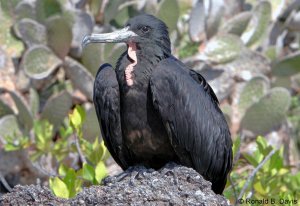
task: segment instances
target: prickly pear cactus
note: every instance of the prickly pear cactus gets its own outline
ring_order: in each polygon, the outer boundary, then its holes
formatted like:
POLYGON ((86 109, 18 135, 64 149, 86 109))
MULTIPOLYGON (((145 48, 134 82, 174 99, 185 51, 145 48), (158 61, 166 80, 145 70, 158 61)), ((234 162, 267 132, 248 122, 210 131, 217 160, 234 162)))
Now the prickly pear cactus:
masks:
POLYGON ((42 111, 41 115, 41 119, 45 119, 49 121, 54 127, 54 129, 58 129, 61 125, 64 119, 67 115, 72 105, 72 98, 68 91, 62 91, 61 93, 54 95, 48 99, 48 100, 42 111))
POLYGON ((48 47, 40 45, 38 45, 30 48, 25 52, 21 65, 28 76, 34 79, 42 79, 48 77, 62 62, 48 47))
POLYGON ((291 99, 290 93, 287 89, 281 88, 272 88, 270 92, 261 98, 258 102, 253 104, 246 112, 241 122, 241 129, 244 130, 251 131, 255 135, 263 135, 271 131, 282 123, 285 119, 287 111, 290 105, 291 99))
POLYGON ((93 96, 93 86, 94 78, 92 75, 85 67, 75 60, 69 57, 68 57, 65 59, 64 66, 67 76, 71 79, 71 81, 74 87, 79 89, 89 100, 92 100, 93 96))
POLYGON ((234 16, 225 23, 227 24, 224 24, 222 29, 220 30, 225 33, 229 33, 234 34, 240 36, 244 31, 246 29, 249 22, 252 16, 252 13, 248 11, 244 11, 246 12, 243 12, 234 16))
POLYGON ((260 75, 262 76, 257 76, 253 78, 248 82, 246 84, 242 90, 239 97, 239 101, 238 104, 240 112, 244 114, 247 109, 252 105, 260 100, 262 96, 264 96, 267 92, 270 86, 270 83, 268 78, 267 77, 260 75))
POLYGON ((38 20, 44 24, 49 17, 62 14, 63 10, 62 6, 58 0, 37 0, 35 8, 36 8, 36 12, 37 20, 38 20))
POLYGON ((238 36, 230 34, 223 34, 215 37, 210 40, 207 44, 203 52, 203 58, 212 62, 219 63, 219 64, 229 62, 237 58, 240 54, 244 46, 242 42, 238 36))
POLYGON ((84 138, 89 140, 92 142, 93 142, 95 138, 99 136, 100 132, 100 129, 94 106, 93 106, 87 110, 86 113, 86 119, 83 125, 83 136, 84 138))
POLYGON ((12 114, 14 113, 12 109, 0 99, 0 118, 6 115, 12 114))
POLYGON ((17 36, 22 39, 25 43, 27 47, 29 47, 33 45, 42 44, 46 44, 47 42, 47 38, 46 29, 44 25, 40 24, 34 20, 25 18, 17 22, 14 26, 14 30, 17 36))
POLYGON ((5 138, 7 136, 20 136, 22 134, 19 128, 18 122, 16 116, 14 115, 6 115, 0 119, 0 138, 5 138))
POLYGON ((49 47, 53 50, 56 55, 62 59, 68 54, 71 45, 72 39, 72 30, 69 24, 66 19, 61 16, 53 16, 47 20, 46 27, 47 25, 47 31, 48 43, 49 47))

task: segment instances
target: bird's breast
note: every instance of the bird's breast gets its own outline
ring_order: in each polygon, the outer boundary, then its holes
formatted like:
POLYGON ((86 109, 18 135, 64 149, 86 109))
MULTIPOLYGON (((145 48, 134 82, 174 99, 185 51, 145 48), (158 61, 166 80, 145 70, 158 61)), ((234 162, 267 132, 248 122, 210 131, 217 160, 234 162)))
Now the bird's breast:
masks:
POLYGON ((171 145, 165 129, 157 111, 153 108, 152 100, 150 94, 148 93, 148 89, 142 90, 143 89, 137 90, 134 86, 126 92, 126 94, 121 95, 121 103, 122 101, 121 110, 121 116, 122 122, 123 136, 125 143, 130 151, 134 154, 136 161, 148 164, 148 166, 156 168, 163 166, 167 161, 174 158, 175 154, 171 145))

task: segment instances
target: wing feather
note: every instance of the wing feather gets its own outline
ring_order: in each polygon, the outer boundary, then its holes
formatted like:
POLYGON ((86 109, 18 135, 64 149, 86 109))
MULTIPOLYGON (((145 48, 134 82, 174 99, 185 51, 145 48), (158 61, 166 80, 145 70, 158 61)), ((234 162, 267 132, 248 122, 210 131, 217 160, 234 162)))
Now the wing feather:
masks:
POLYGON ((168 132, 170 140, 182 164, 193 167, 208 180, 213 184, 212 188, 217 193, 222 193, 226 183, 227 174, 231 168, 232 160, 232 142, 229 129, 223 114, 219 108, 217 98, 211 88, 202 76, 194 71, 188 69, 184 65, 174 58, 169 58, 160 62, 153 73, 150 82, 151 91, 154 105, 158 110, 168 132))
POLYGON ((110 64, 103 64, 100 68, 97 73, 95 80, 94 87, 94 92, 93 99, 98 119, 100 126, 103 139, 105 144, 115 161, 124 169, 128 168, 128 162, 126 158, 127 156, 126 150, 123 145, 122 139, 122 135, 120 115, 120 102, 119 85, 117 81, 116 74, 114 70, 110 64))

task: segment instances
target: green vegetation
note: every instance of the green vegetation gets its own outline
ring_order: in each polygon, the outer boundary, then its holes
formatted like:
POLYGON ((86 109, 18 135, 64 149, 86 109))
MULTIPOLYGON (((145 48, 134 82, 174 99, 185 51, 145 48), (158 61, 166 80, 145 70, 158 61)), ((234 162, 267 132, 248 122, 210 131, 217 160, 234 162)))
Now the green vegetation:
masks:
MULTIPOLYGON (((81 190, 83 186, 87 186, 93 184, 100 184, 102 179, 107 175, 106 167, 104 162, 109 156, 103 141, 100 144, 97 137, 92 144, 83 138, 83 127, 86 116, 85 110, 81 106, 77 106, 70 115, 69 113, 69 121, 65 126, 60 128, 58 133, 58 138, 53 142, 53 126, 46 120, 37 121, 34 123, 33 134, 33 139, 26 136, 19 136, 14 135, 5 137, 5 143, 4 147, 5 151, 11 151, 23 149, 27 149, 32 161, 36 162, 43 157, 49 157, 56 164, 52 167, 57 169, 57 175, 50 177, 49 182, 50 187, 54 194, 60 197, 67 198, 73 197, 81 190), (74 170, 71 166, 64 163, 70 153, 79 153, 81 160, 81 164, 80 169, 74 170), (73 140, 73 143, 69 143, 73 140)), ((49 176, 53 176, 50 173, 49 176)))
MULTIPOLYGON (((256 149, 250 154, 246 152, 240 153, 241 138, 237 138, 233 146, 234 155, 240 155, 240 157, 236 163, 230 176, 231 182, 233 184, 228 183, 228 186, 223 194, 234 203, 238 199, 246 200, 246 198, 259 200, 268 199, 270 204, 271 198, 275 199, 278 204, 280 199, 289 200, 299 200, 300 196, 300 190, 299 186, 300 182, 300 171, 296 172, 296 169, 284 163, 283 147, 276 149, 267 143, 264 137, 258 136, 256 140, 256 149)), ((290 206, 294 204, 286 204, 290 206)), ((258 203, 253 205, 259 205, 258 203)))
POLYGON ((294 0, 232 1, 195 1, 186 0, 132 1, 121 0, 105 1, 97 0, 81 1, 53 0, 0 0, 1 11, 0 48, 0 149, 12 151, 25 149, 33 162, 39 165, 47 164, 47 172, 42 166, 38 168, 48 174, 51 190, 58 196, 67 198, 72 197, 84 186, 99 184, 106 173, 105 164, 108 154, 99 135, 100 131, 92 101, 94 77, 100 65, 106 62, 115 65, 117 59, 126 48, 124 44, 109 44, 89 45, 82 50, 81 45, 82 38, 87 34, 113 31, 122 27, 128 19, 140 13, 145 12, 158 16, 169 26, 173 54, 180 57, 187 65, 203 74, 209 81, 220 101, 222 108, 231 127, 233 137, 240 136, 244 137, 235 140, 234 151, 240 151, 231 175, 232 184, 228 183, 225 194, 233 204, 241 193, 243 199, 248 198, 255 199, 281 197, 287 199, 297 198, 299 181, 300 135, 300 61, 299 50, 300 46, 299 5, 294 0), (254 178, 247 183, 249 176, 255 170, 254 178), (265 163, 261 163, 271 153, 272 155, 265 163), (253 144, 253 148, 246 147, 253 144))

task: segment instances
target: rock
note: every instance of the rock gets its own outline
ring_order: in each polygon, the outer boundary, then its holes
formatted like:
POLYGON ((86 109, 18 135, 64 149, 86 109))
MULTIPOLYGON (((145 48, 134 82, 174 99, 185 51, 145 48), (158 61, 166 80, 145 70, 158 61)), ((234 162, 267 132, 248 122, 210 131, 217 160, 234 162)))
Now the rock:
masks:
POLYGON ((207 181, 193 169, 170 163, 158 171, 151 169, 147 169, 143 167, 133 167, 117 176, 107 177, 103 182, 103 186, 92 186, 88 188, 84 188, 76 197, 68 200, 55 197, 48 188, 34 185, 26 186, 16 186, 11 193, 6 194, 0 197, 0 205, 6 206, 7 205, 143 205, 192 205, 215 206, 224 206, 229 205, 228 201, 223 196, 214 194, 211 188, 211 183, 207 181), (122 176, 118 181, 117 179, 122 176))

